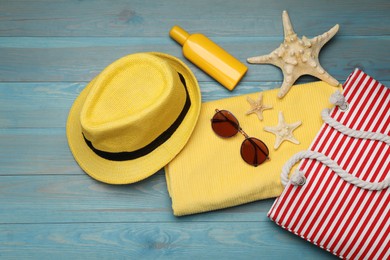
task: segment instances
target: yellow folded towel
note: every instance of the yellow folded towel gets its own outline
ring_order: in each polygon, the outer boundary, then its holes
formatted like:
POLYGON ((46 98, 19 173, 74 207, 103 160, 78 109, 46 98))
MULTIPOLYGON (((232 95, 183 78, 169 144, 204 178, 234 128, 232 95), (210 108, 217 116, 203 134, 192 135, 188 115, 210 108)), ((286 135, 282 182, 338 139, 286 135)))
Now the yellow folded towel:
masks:
POLYGON ((277 97, 278 89, 270 90, 262 92, 264 104, 273 106, 273 108, 263 112, 263 121, 259 120, 256 114, 245 115, 251 107, 247 100, 247 96, 256 101, 261 93, 256 93, 203 103, 198 121, 194 131, 189 141, 183 150, 165 167, 168 190, 171 197, 174 215, 179 216, 209 211, 238 205, 258 200, 279 196, 283 189, 280 180, 281 169, 284 164, 291 156, 299 151, 308 149, 310 144, 315 137, 323 122, 320 115, 321 109, 333 107, 328 98, 338 89, 323 82, 315 82, 294 86, 282 100, 277 97), (220 138, 212 131, 210 119, 214 116, 216 108, 220 110, 228 110, 235 115, 244 131, 250 136, 262 140, 269 148, 269 160, 258 166, 254 167, 244 162, 240 155, 240 149, 244 136, 239 133, 230 138, 220 138), (274 147, 276 135, 263 130, 264 126, 277 126, 279 110, 283 112, 286 123, 303 122, 293 133, 296 139, 300 141, 298 145, 285 140, 276 151, 274 147))

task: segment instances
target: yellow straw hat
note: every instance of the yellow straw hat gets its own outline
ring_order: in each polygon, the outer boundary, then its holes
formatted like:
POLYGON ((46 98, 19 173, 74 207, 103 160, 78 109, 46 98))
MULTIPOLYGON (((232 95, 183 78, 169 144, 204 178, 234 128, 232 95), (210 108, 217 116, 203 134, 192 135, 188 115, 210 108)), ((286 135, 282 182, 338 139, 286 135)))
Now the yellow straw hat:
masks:
POLYGON ((194 128, 200 112, 201 98, 199 87, 196 78, 187 66, 177 58, 166 54, 158 53, 138 53, 123 57, 108 66, 94 79, 90 82, 75 101, 69 113, 66 130, 69 145, 74 157, 82 169, 93 178, 102 182, 113 184, 126 184, 139 181, 153 174, 163 167, 177 155, 187 142, 194 128))

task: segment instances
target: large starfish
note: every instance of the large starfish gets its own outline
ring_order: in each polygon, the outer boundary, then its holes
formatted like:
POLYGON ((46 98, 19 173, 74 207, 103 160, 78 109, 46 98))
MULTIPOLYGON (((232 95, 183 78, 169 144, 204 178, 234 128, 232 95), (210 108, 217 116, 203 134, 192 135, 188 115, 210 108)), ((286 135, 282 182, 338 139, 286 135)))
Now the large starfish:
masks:
POLYGON ((302 124, 301 120, 291 124, 287 124, 285 121, 283 113, 280 110, 278 117, 278 125, 273 127, 264 127, 264 130, 271 133, 275 134, 276 138, 274 146, 274 149, 278 149, 282 142, 286 140, 291 142, 295 144, 299 144, 300 143, 293 135, 293 131, 301 125, 302 124))
POLYGON ((300 40, 294 31, 289 17, 287 11, 283 11, 282 20, 283 18, 284 36, 284 42, 279 47, 269 54, 246 59, 249 63, 262 64, 271 64, 277 66, 282 70, 284 77, 282 85, 278 94, 278 98, 283 98, 297 79, 303 75, 311 75, 333 86, 338 86, 339 82, 324 70, 320 65, 318 57, 321 49, 337 32, 339 28, 338 24, 323 34, 310 39, 304 36, 300 40))

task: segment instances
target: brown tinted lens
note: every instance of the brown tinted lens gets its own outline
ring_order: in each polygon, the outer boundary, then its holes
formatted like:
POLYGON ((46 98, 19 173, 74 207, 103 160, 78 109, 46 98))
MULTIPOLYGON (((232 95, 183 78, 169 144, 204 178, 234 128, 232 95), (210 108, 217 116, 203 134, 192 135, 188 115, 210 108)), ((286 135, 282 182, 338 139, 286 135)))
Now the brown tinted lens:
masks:
POLYGON ((241 155, 244 161, 251 165, 256 166, 260 165, 262 163, 268 158, 269 152, 269 151, 267 147, 261 140, 251 137, 244 140, 241 146, 241 155))
POLYGON ((212 128, 214 132, 218 135, 222 137, 230 137, 234 135, 238 132, 239 126, 238 120, 229 111, 223 110, 220 111, 218 110, 211 120, 212 128))

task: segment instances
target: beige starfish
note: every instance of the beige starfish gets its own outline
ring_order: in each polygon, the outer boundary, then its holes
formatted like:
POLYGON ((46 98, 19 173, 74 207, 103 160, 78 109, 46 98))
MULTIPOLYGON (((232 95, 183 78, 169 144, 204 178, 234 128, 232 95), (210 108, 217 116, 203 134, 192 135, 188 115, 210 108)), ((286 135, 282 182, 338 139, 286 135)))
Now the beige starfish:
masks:
POLYGON ((281 98, 285 96, 291 87, 298 78, 303 75, 311 75, 333 86, 338 86, 339 82, 324 70, 320 65, 318 57, 321 49, 337 32, 339 28, 338 24, 323 34, 310 39, 304 36, 300 40, 294 31, 289 17, 287 11, 283 11, 282 20, 283 18, 284 36, 284 42, 279 47, 269 54, 246 59, 249 63, 262 64, 271 64, 277 66, 282 70, 284 77, 282 85, 277 97, 281 98))
POLYGON ((278 149, 282 142, 286 140, 291 142, 295 144, 299 144, 300 142, 294 137, 292 132, 302 124, 301 120, 291 124, 286 123, 282 112, 279 112, 278 119, 278 125, 274 127, 264 127, 264 130, 268 132, 272 133, 276 135, 275 146, 274 144, 274 149, 278 149))
POLYGON ((262 93, 260 93, 258 98, 256 101, 252 99, 248 96, 247 99, 248 103, 250 104, 251 108, 246 114, 247 115, 254 113, 256 113, 259 119, 259 120, 263 120, 263 111, 267 109, 272 109, 272 106, 266 105, 263 104, 263 97, 262 93))

